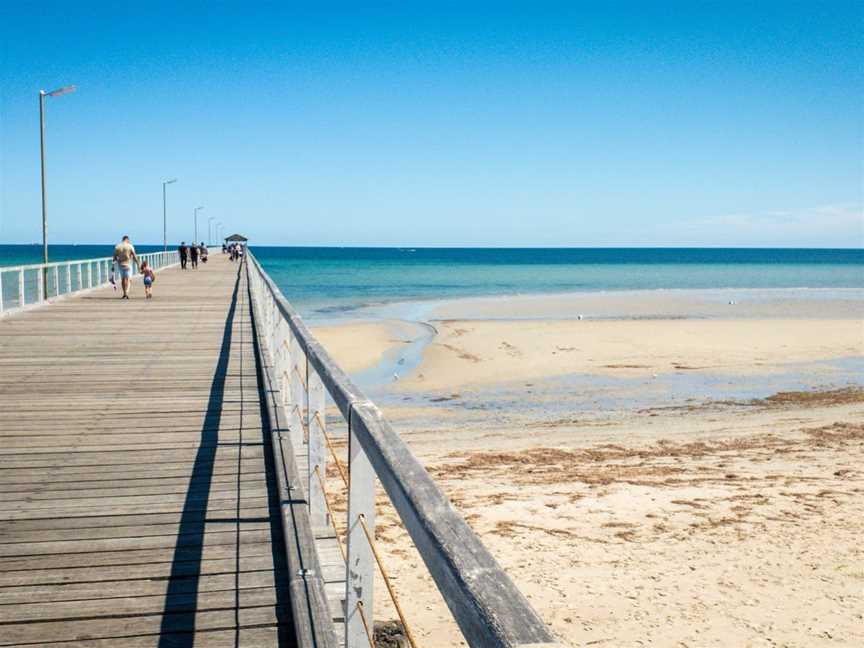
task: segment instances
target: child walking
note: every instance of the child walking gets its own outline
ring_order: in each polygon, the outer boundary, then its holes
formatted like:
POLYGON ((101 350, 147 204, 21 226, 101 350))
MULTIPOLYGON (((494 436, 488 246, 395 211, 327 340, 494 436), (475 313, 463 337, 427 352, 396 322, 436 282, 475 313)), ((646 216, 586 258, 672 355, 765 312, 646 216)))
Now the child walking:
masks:
POLYGON ((155 273, 146 260, 142 262, 140 271, 143 276, 143 281, 145 294, 145 298, 148 299, 152 298, 152 286, 155 279, 155 273))

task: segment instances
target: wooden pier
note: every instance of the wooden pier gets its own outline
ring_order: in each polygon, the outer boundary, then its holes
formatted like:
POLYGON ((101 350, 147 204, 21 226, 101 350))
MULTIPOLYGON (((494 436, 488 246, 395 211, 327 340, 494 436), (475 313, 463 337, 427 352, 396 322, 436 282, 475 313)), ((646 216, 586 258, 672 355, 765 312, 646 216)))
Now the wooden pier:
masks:
POLYGON ((217 254, 196 270, 167 269, 157 275, 154 299, 145 301, 140 283, 134 284, 132 300, 120 300, 110 287, 4 319, 0 325, 0 488, 0 645, 55 644, 101 646, 235 645, 237 633, 243 645, 278 645, 280 633, 290 637, 290 619, 280 614, 285 562, 274 538, 280 538, 278 507, 262 424, 246 281, 236 264, 217 254))
POLYGON ((132 300, 121 300, 111 287, 92 288, 0 320, 0 646, 150 647, 199 646, 368 646, 360 615, 372 613, 373 562, 357 519, 374 526, 374 484, 380 478, 472 647, 552 646, 549 632, 369 401, 350 382, 320 347, 251 255, 241 265, 217 253, 196 270, 167 267, 158 272, 153 300, 145 300, 140 282, 133 283, 132 300), (322 442, 325 390, 350 426, 351 476, 348 570, 311 475, 327 467, 322 442))

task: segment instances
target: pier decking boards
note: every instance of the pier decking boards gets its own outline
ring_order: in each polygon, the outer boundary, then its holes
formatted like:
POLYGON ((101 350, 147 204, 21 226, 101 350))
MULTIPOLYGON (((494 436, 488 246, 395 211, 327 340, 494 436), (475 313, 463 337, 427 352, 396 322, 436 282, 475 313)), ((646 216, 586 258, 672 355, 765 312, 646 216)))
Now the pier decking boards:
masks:
POLYGON ((197 270, 165 269, 157 277, 154 300, 145 300, 140 282, 134 282, 131 301, 120 300, 109 287, 0 319, 0 645, 129 646, 289 646, 293 643, 276 485, 258 383, 246 273, 217 252, 197 270))

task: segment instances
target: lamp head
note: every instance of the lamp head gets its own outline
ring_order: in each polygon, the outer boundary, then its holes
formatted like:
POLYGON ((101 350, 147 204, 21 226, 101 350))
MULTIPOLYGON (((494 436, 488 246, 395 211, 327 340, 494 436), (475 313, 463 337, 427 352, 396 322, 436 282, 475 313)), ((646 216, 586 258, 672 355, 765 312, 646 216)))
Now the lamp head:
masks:
POLYGON ((61 88, 48 92, 42 91, 42 93, 52 97, 74 92, 76 89, 76 85, 72 85, 61 88))

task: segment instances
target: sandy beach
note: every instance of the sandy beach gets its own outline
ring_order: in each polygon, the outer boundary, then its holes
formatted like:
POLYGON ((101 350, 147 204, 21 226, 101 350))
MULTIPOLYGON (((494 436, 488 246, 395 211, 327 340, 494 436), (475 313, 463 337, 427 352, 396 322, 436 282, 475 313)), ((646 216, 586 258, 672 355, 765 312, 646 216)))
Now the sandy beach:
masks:
MULTIPOLYGON (((860 379, 864 349, 864 318, 859 295, 763 293, 733 296, 716 293, 522 297, 449 301, 428 305, 426 322, 436 332, 416 345, 417 324, 396 319, 370 319, 316 327, 315 333, 336 358, 363 383, 457 507, 560 638, 573 646, 858 646, 864 641, 864 554, 858 540, 864 529, 864 382, 860 379)), ((433 583, 415 569, 421 561, 381 493, 378 531, 410 620, 425 646, 459 646, 461 640, 433 583)), ((377 618, 393 616, 382 598, 377 618)))

